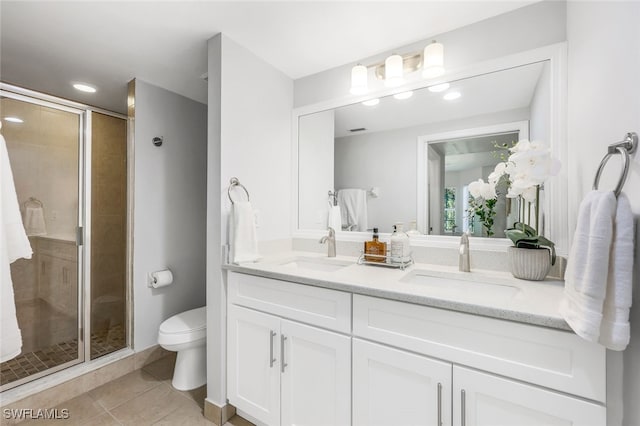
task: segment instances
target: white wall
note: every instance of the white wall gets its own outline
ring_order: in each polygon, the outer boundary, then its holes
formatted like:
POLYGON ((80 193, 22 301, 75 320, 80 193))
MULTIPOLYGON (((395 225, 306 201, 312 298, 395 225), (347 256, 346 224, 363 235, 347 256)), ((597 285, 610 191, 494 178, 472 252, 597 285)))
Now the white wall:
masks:
MULTIPOLYGON (((566 7, 563 1, 544 1, 495 17, 417 42, 411 45, 403 46, 370 58, 363 58, 357 62, 372 64, 381 62, 392 53, 407 53, 421 50, 434 38, 445 45, 445 66, 449 71, 482 61, 561 42, 566 41, 566 7)), ((344 99, 346 101, 355 97, 349 94, 350 80, 350 71, 356 62, 296 80, 294 104, 296 108, 328 100, 344 99)), ((370 91, 384 88, 382 81, 374 81, 370 76, 370 91)), ((421 79, 420 73, 416 72, 406 77, 409 82, 421 79)))
POLYGON ((138 80, 135 80, 135 143, 134 267, 134 320, 134 350, 139 351, 156 344, 159 324, 171 315, 204 305, 205 287, 206 167, 206 105, 138 80), (158 289, 147 288, 147 273, 169 267, 175 276, 173 285, 158 289), (153 136, 164 136, 164 145, 156 147, 151 143, 153 136))
POLYGON ((380 187, 380 195, 378 199, 368 198, 368 227, 378 227, 381 232, 392 232, 392 225, 396 222, 403 222, 407 227, 409 221, 417 219, 417 141, 419 136, 457 130, 525 120, 529 119, 528 108, 470 117, 466 119, 435 123, 403 129, 357 135, 336 139, 335 150, 335 188, 360 188, 369 189, 374 186, 380 187))
POLYGON ((231 203, 226 195, 230 177, 237 177, 249 192, 252 206, 259 214, 258 241, 264 242, 291 238, 291 176, 292 172, 291 153, 291 122, 293 91, 292 80, 226 36, 219 34, 208 41, 209 66, 208 135, 209 154, 207 202, 208 215, 207 238, 207 306, 208 372, 207 399, 219 406, 226 404, 225 367, 225 310, 226 296, 224 278, 225 274, 221 274, 221 246, 227 243, 227 218, 231 203))
POLYGON ((298 136, 298 160, 299 180, 298 187, 299 218, 298 229, 317 229, 326 230, 328 221, 328 190, 334 191, 334 128, 335 114, 333 110, 329 110, 299 117, 298 136))
MULTIPOLYGON (((570 230, 575 230, 578 203, 591 188, 595 172, 608 144, 622 139, 627 131, 640 131, 640 48, 640 2, 569 2, 567 8, 568 74, 568 132, 569 154, 573 161, 569 164, 570 230)), ((640 234, 636 232, 636 253, 634 283, 634 302, 631 314, 631 344, 622 355, 609 351, 608 358, 618 365, 624 358, 624 419, 622 424, 631 426, 640 424, 640 312, 640 259, 638 245, 640 234)), ((635 153, 625 189, 637 218, 640 213, 640 154, 635 153)), ((619 172, 619 162, 611 160, 601 181, 601 188, 614 188, 619 172)), ((609 405, 616 406, 621 402, 617 395, 608 394, 609 405)), ((617 420, 609 418, 608 425, 620 424, 617 420)))

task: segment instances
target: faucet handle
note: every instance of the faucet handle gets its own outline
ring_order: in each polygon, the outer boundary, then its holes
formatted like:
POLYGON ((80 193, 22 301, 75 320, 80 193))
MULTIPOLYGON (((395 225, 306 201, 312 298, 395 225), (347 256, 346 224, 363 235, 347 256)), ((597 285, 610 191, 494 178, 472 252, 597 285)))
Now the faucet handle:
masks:
POLYGON ((329 234, 329 238, 331 238, 335 237, 335 231, 333 227, 328 227, 329 234))

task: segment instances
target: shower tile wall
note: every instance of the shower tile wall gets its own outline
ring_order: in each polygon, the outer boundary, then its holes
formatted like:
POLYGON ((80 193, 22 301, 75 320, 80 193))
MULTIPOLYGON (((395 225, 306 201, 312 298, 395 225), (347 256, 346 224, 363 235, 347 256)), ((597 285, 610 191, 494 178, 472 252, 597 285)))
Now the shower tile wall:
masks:
POLYGON ((92 340, 91 358, 102 355, 102 351, 98 351, 93 348, 98 340, 106 347, 118 349, 127 345, 124 334, 126 289, 126 209, 127 205, 126 142, 126 120, 96 113, 92 116, 92 195, 91 199, 92 219, 91 286, 92 314, 91 320, 92 340))

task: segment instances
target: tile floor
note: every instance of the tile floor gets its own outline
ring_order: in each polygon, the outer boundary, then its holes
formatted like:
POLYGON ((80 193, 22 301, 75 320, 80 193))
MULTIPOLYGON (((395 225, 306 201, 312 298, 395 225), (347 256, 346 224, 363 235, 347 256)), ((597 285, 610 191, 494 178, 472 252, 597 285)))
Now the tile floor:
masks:
MULTIPOLYGON (((78 355, 78 348, 77 339, 72 341, 59 343, 33 352, 24 353, 13 359, 0 364, 0 385, 4 385, 13 381, 30 376, 35 373, 48 370, 50 368, 77 359, 78 355)), ((91 360, 123 348, 126 346, 125 337, 125 333, 122 325, 118 325, 102 332, 92 334, 91 339, 91 360)))
MULTIPOLYGON (((60 410, 67 409, 70 417, 65 420, 49 420, 37 419, 22 421, 20 425, 36 426, 55 425, 61 426, 82 425, 96 426, 127 425, 164 425, 168 426, 215 425, 203 417, 203 409, 206 392, 206 386, 190 391, 177 391, 170 385, 175 361, 175 356, 167 356, 144 367, 103 385, 53 408, 60 410)), ((223 426, 250 426, 253 425, 240 417, 236 416, 223 426)))

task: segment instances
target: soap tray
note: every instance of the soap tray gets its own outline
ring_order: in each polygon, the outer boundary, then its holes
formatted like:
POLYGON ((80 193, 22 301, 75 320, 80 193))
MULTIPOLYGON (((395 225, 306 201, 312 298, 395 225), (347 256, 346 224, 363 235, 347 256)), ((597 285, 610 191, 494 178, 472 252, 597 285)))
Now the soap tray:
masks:
POLYGON ((365 259, 365 254, 362 250, 358 259, 357 264, 362 265, 362 264, 366 265, 379 266, 393 268, 397 268, 403 270, 414 263, 412 253, 409 253, 409 259, 401 262, 393 261, 391 260, 391 256, 388 250, 386 255, 382 255, 366 254, 366 257, 371 258, 378 258, 382 260, 378 261, 373 261, 365 259))

